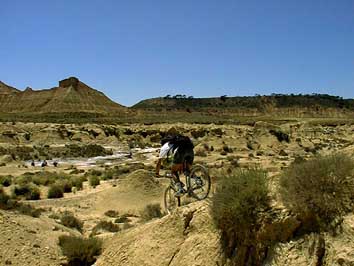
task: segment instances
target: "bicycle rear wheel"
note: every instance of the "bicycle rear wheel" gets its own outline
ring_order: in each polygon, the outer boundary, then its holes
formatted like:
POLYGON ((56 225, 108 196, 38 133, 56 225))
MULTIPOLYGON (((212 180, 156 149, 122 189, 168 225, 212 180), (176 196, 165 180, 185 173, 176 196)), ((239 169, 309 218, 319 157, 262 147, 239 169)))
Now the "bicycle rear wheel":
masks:
POLYGON ((181 203, 180 197, 176 197, 175 195, 176 191, 170 184, 165 190, 164 195, 164 206, 167 213, 169 214, 175 209, 182 204, 181 203))
POLYGON ((198 200, 202 200, 208 197, 208 195, 210 191, 211 183, 210 176, 209 176, 207 168, 201 165, 196 165, 192 167, 189 177, 188 181, 189 183, 189 189, 191 196, 192 196, 198 200))

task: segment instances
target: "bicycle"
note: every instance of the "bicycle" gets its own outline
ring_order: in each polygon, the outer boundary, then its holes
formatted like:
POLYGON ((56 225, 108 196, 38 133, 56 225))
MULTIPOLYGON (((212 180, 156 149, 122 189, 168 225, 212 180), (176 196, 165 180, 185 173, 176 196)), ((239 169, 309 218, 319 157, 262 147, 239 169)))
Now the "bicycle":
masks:
POLYGON ((169 185, 164 192, 164 205, 165 209, 169 214, 177 207, 181 206, 181 197, 186 195, 194 198, 199 201, 204 199, 208 197, 210 191, 211 185, 210 176, 209 176, 207 168, 201 165, 197 164, 192 167, 190 173, 188 174, 185 173, 185 183, 186 187, 185 192, 182 196, 176 197, 177 188, 174 180, 172 177, 171 173, 168 175, 166 175, 171 181, 169 185))

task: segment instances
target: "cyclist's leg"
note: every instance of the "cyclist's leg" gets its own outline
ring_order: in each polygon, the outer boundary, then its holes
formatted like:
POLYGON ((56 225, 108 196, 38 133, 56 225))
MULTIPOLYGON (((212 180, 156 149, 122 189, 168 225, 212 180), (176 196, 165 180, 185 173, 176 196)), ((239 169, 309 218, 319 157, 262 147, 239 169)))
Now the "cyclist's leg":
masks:
POLYGON ((194 158, 194 153, 193 149, 189 149, 185 151, 183 160, 184 164, 184 168, 183 169, 185 174, 188 175, 189 175, 190 172, 193 164, 194 158))
POLYGON ((179 173, 182 172, 183 166, 183 164, 179 163, 181 164, 173 164, 171 168, 171 170, 172 176, 175 182, 180 182, 179 173))

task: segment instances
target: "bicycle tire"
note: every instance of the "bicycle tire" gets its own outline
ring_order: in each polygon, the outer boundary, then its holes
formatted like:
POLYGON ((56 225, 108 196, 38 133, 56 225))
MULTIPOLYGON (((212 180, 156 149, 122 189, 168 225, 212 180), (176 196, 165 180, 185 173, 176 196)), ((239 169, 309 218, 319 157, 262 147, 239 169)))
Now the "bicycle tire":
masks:
POLYGON ((164 195, 164 206, 167 213, 169 214, 175 209, 180 206, 181 206, 181 201, 180 197, 176 197, 175 195, 176 191, 170 184, 165 190, 164 195))
POLYGON ((211 181, 207 168, 202 165, 194 165, 192 168, 187 181, 188 183, 188 188, 191 193, 191 196, 198 200, 202 200, 208 197, 208 196, 210 192, 211 185, 211 181), (203 184, 197 184, 196 178, 198 178, 202 180, 203 184), (202 190, 205 193, 198 193, 198 189, 202 190))

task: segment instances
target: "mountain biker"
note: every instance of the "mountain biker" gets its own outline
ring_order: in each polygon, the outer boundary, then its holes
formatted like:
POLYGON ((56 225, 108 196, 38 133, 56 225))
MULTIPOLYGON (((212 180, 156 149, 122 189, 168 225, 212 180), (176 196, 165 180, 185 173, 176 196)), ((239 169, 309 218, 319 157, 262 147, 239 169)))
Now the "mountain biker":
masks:
POLYGON ((179 173, 189 174, 194 158, 194 146, 192 142, 189 137, 178 134, 168 136, 161 141, 162 146, 160 152, 158 161, 156 167, 156 177, 160 177, 159 176, 160 169, 162 164, 165 166, 170 167, 173 178, 176 184, 177 190, 175 196, 178 197, 182 195, 185 191, 183 188, 184 184, 180 180, 179 173))

